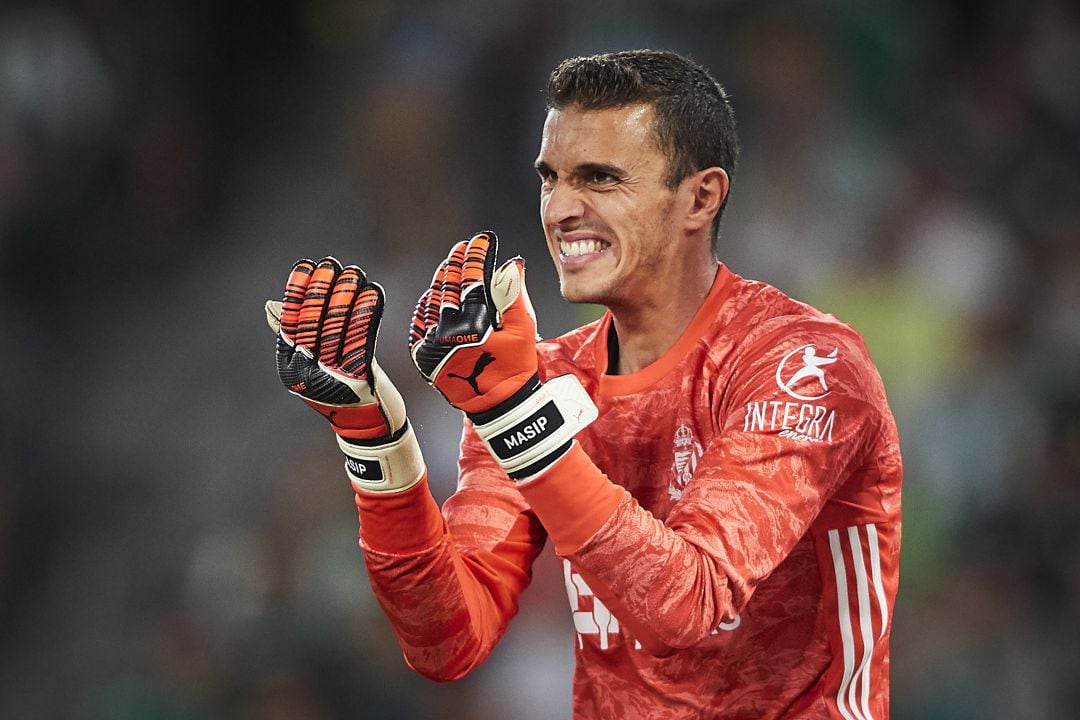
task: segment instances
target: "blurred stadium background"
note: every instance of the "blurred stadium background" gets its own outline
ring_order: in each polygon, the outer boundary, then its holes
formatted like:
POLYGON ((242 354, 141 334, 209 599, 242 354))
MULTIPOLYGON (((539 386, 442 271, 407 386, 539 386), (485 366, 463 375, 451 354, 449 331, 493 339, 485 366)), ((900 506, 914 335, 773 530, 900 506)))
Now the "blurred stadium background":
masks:
POLYGON ((451 492, 459 422, 407 363, 404 338, 412 306, 449 244, 487 226, 531 261, 530 287, 549 337, 581 323, 583 310, 561 303, 538 223, 534 171, 546 73, 562 57, 630 47, 674 48, 706 64, 733 94, 745 150, 723 230, 727 264, 836 314, 862 330, 883 373, 901 427, 906 465, 904 559, 891 653, 895 718, 1076 718, 1080 709, 1080 10, 1065 0, 892 0, 878 3, 675 0, 664 2, 305 0, 158 2, 5 0, 0 8, 0 377, 0 717, 106 719, 567 718, 572 637, 561 575, 547 554, 508 638, 482 670, 458 684, 433 684, 407 671, 363 578, 351 497, 332 438, 317 417, 278 387, 261 302, 278 294, 293 259, 330 253, 361 264, 390 291, 380 357, 406 396, 441 498, 451 492))

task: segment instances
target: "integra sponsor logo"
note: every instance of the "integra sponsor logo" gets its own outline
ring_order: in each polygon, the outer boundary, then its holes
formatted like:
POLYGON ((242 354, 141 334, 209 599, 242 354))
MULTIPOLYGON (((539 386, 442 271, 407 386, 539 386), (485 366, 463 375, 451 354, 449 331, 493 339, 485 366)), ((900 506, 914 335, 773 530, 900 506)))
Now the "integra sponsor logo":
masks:
POLYGON ((782 358, 776 370, 775 377, 778 387, 787 394, 799 400, 808 401, 819 400, 830 394, 824 368, 837 362, 839 349, 835 348, 826 356, 818 356, 815 345, 807 344, 794 349, 782 358), (792 374, 789 360, 802 350, 801 364, 792 374), (808 383, 810 387, 803 389, 803 383, 808 383), (800 392, 794 389, 800 386, 800 392))
POLYGON ((744 432, 776 432, 779 436, 796 440, 816 442, 831 442, 835 423, 835 411, 821 405, 779 401, 748 402, 744 422, 744 432))

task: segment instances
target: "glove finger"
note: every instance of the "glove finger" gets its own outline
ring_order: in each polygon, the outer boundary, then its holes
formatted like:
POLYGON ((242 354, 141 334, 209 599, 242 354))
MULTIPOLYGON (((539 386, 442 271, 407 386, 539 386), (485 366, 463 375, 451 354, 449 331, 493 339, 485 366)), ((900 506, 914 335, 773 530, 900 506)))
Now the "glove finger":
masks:
POLYGON ((487 286, 491 280, 496 258, 498 243, 497 237, 493 231, 484 231, 473 236, 469 241, 464 256, 462 272, 462 294, 466 293, 470 288, 478 284, 487 286))
POLYGON ((518 298, 524 285, 524 273, 525 267, 523 259, 518 256, 507 261, 494 272, 491 285, 491 295, 494 306, 500 313, 506 310, 518 298))
POLYGON ((319 358, 325 365, 333 367, 338 365, 341 359, 347 319, 364 278, 363 272, 358 266, 350 265, 341 271, 333 285, 323 321, 319 339, 319 358))
POLYGON ((280 332, 281 326, 282 302, 273 300, 267 300, 264 305, 267 322, 272 331, 276 334, 280 332))
POLYGON ((430 288, 422 294, 417 303, 410 326, 408 343, 411 351, 419 343, 423 341, 427 331, 427 309, 433 288, 430 288))
POLYGON ((445 274, 447 261, 444 260, 435 270, 429 288, 422 294, 417 303, 410 328, 409 340, 411 351, 415 350, 418 345, 423 342, 429 330, 437 325, 440 311, 442 294, 442 279, 445 274))
MULTIPOLYGON (((463 281, 462 296, 471 298, 468 302, 463 299, 462 304, 476 305, 482 303, 486 308, 486 317, 490 323, 497 320, 497 315, 491 294, 491 286, 499 240, 493 231, 484 231, 473 236, 469 243, 463 269, 463 281)), ((495 322, 496 329, 499 323, 495 322)))
POLYGON ((341 359, 341 368, 351 376, 368 381, 373 385, 373 376, 371 372, 371 364, 375 354, 375 346, 383 312, 385 295, 382 286, 376 283, 365 283, 360 289, 349 313, 341 359))
POLYGON ((445 259, 435 271, 429 290, 425 294, 426 299, 423 305, 423 332, 421 339, 425 336, 430 329, 437 326, 442 305, 442 282, 446 272, 447 261, 445 259))
POLYGON ((316 266, 311 276, 298 317, 296 336, 296 344, 310 350, 316 356, 319 351, 320 331, 331 291, 334 281, 341 270, 341 264, 334 258, 326 257, 316 266))
POLYGON ((520 257, 515 257, 502 265, 494 274, 492 285, 492 300, 497 310, 498 321, 497 326, 501 329, 507 329, 521 336, 539 337, 536 333, 536 316, 528 294, 525 279, 525 261, 520 257))
POLYGON ((440 303, 443 310, 450 307, 460 308, 461 298, 462 270, 469 241, 461 241, 454 246, 447 259, 443 264, 443 273, 441 279, 441 294, 440 303))
POLYGON ((442 285, 446 270, 447 260, 444 260, 435 270, 429 287, 418 300, 414 313, 409 334, 410 351, 414 352, 425 339, 429 331, 437 326, 440 312, 442 296, 442 285))
POLYGON ((311 276, 315 268, 314 261, 307 259, 300 259, 294 265, 287 280, 280 313, 280 333, 290 342, 295 343, 300 308, 303 302, 311 276))

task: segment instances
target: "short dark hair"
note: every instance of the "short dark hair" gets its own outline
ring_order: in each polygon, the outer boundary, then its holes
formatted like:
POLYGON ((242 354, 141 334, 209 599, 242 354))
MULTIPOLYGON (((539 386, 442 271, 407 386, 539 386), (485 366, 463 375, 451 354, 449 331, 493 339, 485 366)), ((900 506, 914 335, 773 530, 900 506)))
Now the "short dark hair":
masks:
MULTIPOLYGON (((654 131, 659 148, 668 155, 668 170, 664 181, 673 188, 684 179, 704 168, 718 166, 724 169, 733 184, 739 151, 734 112, 727 92, 703 67, 688 58, 670 51, 634 50, 571 58, 563 61, 551 72, 546 89, 547 110, 561 110, 572 106, 585 110, 603 110, 641 103, 651 105, 655 111, 654 131)), ((712 223, 711 240, 714 255, 718 255, 719 222, 727 202, 726 197, 712 223)))

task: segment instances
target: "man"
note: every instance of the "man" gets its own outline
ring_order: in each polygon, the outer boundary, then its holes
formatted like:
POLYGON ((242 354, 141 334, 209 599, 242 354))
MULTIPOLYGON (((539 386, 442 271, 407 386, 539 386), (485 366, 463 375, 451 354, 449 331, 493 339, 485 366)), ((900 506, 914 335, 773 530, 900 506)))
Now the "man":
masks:
POLYGON ((887 718, 889 633, 898 577, 901 469, 897 436, 880 379, 857 332, 769 286, 740 277, 716 260, 717 233, 738 156, 733 114, 725 92, 704 69, 674 53, 637 51, 566 60, 550 75, 546 118, 538 158, 541 220, 566 300, 607 306, 601 320, 538 345, 520 257, 495 267, 496 237, 487 231, 455 246, 417 306, 410 337, 412 356, 422 375, 465 415, 457 490, 440 511, 427 488, 426 470, 400 396, 374 360, 374 338, 382 312, 383 292, 355 266, 301 261, 293 268, 282 304, 268 303, 282 381, 332 422, 356 493, 361 540, 372 586, 413 669, 437 680, 457 679, 481 664, 505 631, 530 576, 531 564, 549 536, 564 565, 576 632, 575 718, 887 718))

